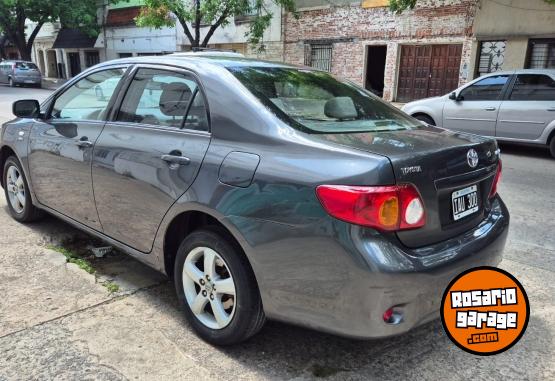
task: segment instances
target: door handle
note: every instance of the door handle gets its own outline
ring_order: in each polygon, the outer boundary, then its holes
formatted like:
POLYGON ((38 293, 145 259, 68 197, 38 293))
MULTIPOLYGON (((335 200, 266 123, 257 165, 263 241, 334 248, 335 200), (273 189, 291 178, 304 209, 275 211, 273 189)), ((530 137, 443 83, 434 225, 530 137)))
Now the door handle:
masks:
POLYGON ((80 148, 89 148, 93 147, 94 144, 93 143, 89 141, 87 137, 83 137, 75 144, 80 148))
POLYGON ((162 154, 161 159, 166 162, 171 164, 186 165, 190 164, 191 160, 190 158, 183 156, 179 153, 180 154, 176 154, 170 153, 171 154, 163 155, 162 154))
POLYGON ((483 110, 488 111, 495 111, 496 109, 496 107, 487 107, 483 110))

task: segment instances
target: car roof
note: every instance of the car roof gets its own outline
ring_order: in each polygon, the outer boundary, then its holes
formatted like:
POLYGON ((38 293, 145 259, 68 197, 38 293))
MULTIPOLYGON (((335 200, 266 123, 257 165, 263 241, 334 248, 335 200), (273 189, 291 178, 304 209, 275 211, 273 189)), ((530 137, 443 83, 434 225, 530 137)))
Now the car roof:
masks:
POLYGON ((502 71, 498 71, 486 74, 481 77, 484 77, 500 75, 526 74, 542 74, 555 75, 555 69, 516 69, 518 70, 502 71))
POLYGON ((130 57, 118 59, 102 63, 98 66, 117 64, 136 64, 140 63, 147 64, 165 64, 173 66, 182 66, 187 67, 191 66, 199 69, 206 66, 217 66, 225 68, 236 67, 263 67, 300 68, 297 66, 289 64, 244 57, 239 54, 210 54, 206 52, 202 52, 198 54, 184 54, 180 53, 161 56, 150 56, 130 57))

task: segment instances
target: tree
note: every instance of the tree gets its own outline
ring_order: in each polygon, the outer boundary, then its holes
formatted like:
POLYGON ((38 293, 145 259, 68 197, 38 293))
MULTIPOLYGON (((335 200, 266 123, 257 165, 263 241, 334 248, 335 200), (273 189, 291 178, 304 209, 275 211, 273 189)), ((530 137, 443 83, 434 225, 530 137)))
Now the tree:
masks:
POLYGON ((81 0, 77 1, 69 0, 0 0, 0 30, 4 30, 9 39, 14 43, 20 54, 22 59, 27 60, 31 60, 31 53, 33 44, 36 37, 43 25, 48 22, 59 21, 66 27, 78 27, 90 34, 95 33, 97 27, 96 18, 96 11, 97 9, 96 0, 81 0), (25 23, 27 19, 35 23, 31 32, 27 35, 25 29, 25 23))
POLYGON ((295 12, 295 0, 145 0, 145 4, 136 20, 137 25, 158 28, 175 25, 176 20, 181 24, 192 48, 206 47, 215 31, 220 27, 227 25, 235 16, 251 15, 250 25, 247 35, 249 43, 260 46, 264 32, 270 25, 273 15, 267 6, 272 3, 282 7, 286 11, 295 12), (201 27, 208 27, 207 31, 201 41, 201 27))
MULTIPOLYGON (((389 0, 389 2, 390 10, 396 13, 400 13, 408 9, 412 9, 416 6, 417 0, 389 0)), ((543 0, 546 2, 555 5, 555 0, 543 0)))

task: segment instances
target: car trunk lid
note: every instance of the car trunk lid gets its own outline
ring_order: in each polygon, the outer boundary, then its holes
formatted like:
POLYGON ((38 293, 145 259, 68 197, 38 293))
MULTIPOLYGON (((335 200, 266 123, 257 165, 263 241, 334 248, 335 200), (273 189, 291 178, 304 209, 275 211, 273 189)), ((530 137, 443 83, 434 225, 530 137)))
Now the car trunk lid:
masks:
POLYGON ((474 135, 458 133, 440 128, 428 126, 420 128, 387 132, 378 132, 320 135, 324 139, 353 148, 382 155, 388 157, 394 172, 397 184, 410 183, 416 186, 422 197, 426 211, 426 225, 418 229, 397 232, 398 239, 407 247, 414 248, 439 242, 453 237, 477 225, 485 216, 491 207, 488 197, 492 185, 498 158, 496 141, 474 135), (475 186, 479 211, 455 220, 452 202, 453 192, 475 186), (475 167, 470 167, 467 155, 472 148, 477 152, 478 162, 475 167))

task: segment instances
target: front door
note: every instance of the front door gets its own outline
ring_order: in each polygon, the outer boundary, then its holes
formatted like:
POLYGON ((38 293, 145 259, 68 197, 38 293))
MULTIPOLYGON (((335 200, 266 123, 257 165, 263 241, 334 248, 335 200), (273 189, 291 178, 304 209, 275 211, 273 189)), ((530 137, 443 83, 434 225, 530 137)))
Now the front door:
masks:
POLYGON ((105 234, 143 252, 150 252, 159 226, 164 216, 171 206, 192 184, 202 163, 210 141, 210 136, 204 96, 197 85, 196 79, 185 71, 169 70, 153 67, 144 67, 137 71, 127 91, 115 121, 107 123, 95 147, 92 172, 96 205, 105 234))
POLYGON ((34 191, 39 202, 94 229, 102 230, 94 203, 91 180, 91 163, 94 144, 100 134, 105 123, 105 115, 111 96, 124 73, 123 67, 96 72, 78 81, 56 98, 47 119, 36 122, 32 127, 29 143, 29 167, 34 191), (99 89, 103 89, 103 97, 98 97, 99 89))
POLYGON ((548 75, 544 74, 519 74, 516 78, 515 83, 511 92, 507 98, 502 102, 497 124, 496 137, 509 138, 532 140, 538 139, 542 134, 546 127, 555 120, 555 79, 548 75))
POLYGON ((77 75, 81 72, 81 68, 80 57, 79 53, 73 52, 67 54, 69 59, 71 76, 73 77, 77 75))
POLYGON ((428 97, 443 95, 456 88, 458 84, 462 49, 462 45, 458 44, 442 44, 438 45, 408 45, 402 46, 399 67, 399 77, 398 84, 397 101, 402 102, 407 102, 428 97))
POLYGON ((488 136, 495 136, 497 117, 501 103, 502 95, 510 77, 509 75, 489 76, 462 89, 458 94, 458 100, 448 99, 444 105, 442 127, 454 130, 488 136))

